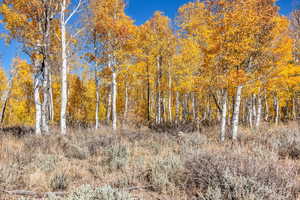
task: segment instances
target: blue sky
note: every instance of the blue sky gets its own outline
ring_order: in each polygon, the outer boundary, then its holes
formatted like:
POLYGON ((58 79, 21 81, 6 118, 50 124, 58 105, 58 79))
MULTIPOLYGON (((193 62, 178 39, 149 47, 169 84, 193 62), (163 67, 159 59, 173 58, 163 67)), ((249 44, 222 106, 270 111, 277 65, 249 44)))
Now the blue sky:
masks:
MULTIPOLYGON (((146 20, 150 18, 157 9, 163 12, 172 19, 176 16, 177 9, 182 5, 192 0, 125 0, 128 4, 126 11, 126 13, 134 19, 137 25, 143 24, 146 20)), ((16 56, 24 57, 21 51, 21 46, 17 42, 13 42, 9 46, 5 45, 4 41, 0 40, 0 56, 1 63, 6 70, 10 67, 12 59, 16 56)), ((280 11, 282 15, 288 15, 291 11, 300 1, 300 0, 278 0, 277 3, 280 7, 280 11)), ((0 25, 0 32, 3 32, 4 30, 2 25, 0 25)))

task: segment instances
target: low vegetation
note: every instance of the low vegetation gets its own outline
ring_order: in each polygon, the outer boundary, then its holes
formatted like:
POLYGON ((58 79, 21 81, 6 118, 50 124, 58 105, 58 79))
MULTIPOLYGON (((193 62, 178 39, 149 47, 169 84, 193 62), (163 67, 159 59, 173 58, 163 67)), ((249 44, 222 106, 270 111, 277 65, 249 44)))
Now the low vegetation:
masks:
POLYGON ((113 134, 104 128, 103 131, 75 131, 67 136, 61 136, 59 133, 44 137, 23 134, 19 136, 14 133, 0 134, 0 191, 0 199, 37 199, 44 198, 50 200, 66 199, 71 200, 94 200, 169 199, 180 200, 184 199, 207 200, 261 200, 296 200, 300 191, 299 173, 300 167, 300 138, 298 125, 292 123, 275 127, 264 124, 260 130, 254 131, 245 128, 240 130, 240 136, 236 142, 228 141, 220 144, 216 134, 217 128, 207 128, 199 132, 186 133, 182 132, 156 132, 150 129, 142 128, 138 131, 132 129, 120 130, 118 134, 113 134))

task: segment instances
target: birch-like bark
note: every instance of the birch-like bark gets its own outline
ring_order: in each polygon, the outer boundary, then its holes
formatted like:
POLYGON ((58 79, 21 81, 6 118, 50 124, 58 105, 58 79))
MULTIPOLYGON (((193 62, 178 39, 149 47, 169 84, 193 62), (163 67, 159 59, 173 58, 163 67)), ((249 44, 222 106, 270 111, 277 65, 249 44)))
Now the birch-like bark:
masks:
POLYGON ((169 90, 168 101, 169 121, 171 122, 173 121, 172 114, 172 78, 170 70, 170 66, 169 69, 169 82, 168 80, 169 84, 169 90))
POLYGON ((108 89, 108 96, 107 101, 106 116, 106 120, 107 124, 109 124, 111 119, 111 111, 112 109, 111 104, 112 98, 112 94, 111 90, 112 90, 111 84, 108 89))
POLYGON ((37 135, 41 135, 42 133, 42 128, 41 130, 42 124, 41 125, 42 119, 42 107, 40 99, 40 82, 39 77, 35 77, 35 83, 34 94, 35 110, 36 114, 35 127, 35 134, 37 135))
POLYGON ((66 21, 65 17, 66 5, 66 0, 63 0, 61 4, 60 22, 61 30, 61 46, 62 50, 61 53, 62 59, 61 78, 61 102, 60 121, 60 130, 62 135, 66 135, 67 133, 66 115, 68 98, 67 91, 68 84, 67 79, 67 71, 68 73, 67 64, 67 56, 66 31, 66 21))
POLYGON ((117 79, 116 81, 117 77, 117 74, 115 70, 112 73, 112 127, 115 132, 117 129, 117 79))
POLYGON ((248 120, 249 126, 252 130, 253 126, 253 119, 252 121, 253 117, 253 111, 252 107, 253 109, 252 103, 253 105, 253 102, 251 98, 249 98, 248 101, 248 106, 247 104, 248 109, 247 107, 248 113, 248 120))
POLYGON ((192 95, 192 108, 193 120, 195 120, 196 122, 197 118, 196 103, 196 99, 194 91, 191 95, 192 95))
POLYGON ((97 76, 97 72, 95 68, 95 75, 96 91, 96 102, 95 117, 95 128, 96 130, 99 129, 99 115, 100 99, 100 93, 99 88, 100 90, 99 86, 100 84, 99 85, 99 80, 97 76))
POLYGON ((240 106, 242 91, 243 86, 238 86, 236 90, 236 92, 234 104, 234 108, 232 118, 232 138, 233 140, 237 140, 238 132, 239 120, 240 106))
POLYGON ((256 96, 254 93, 252 96, 252 106, 253 118, 252 119, 255 124, 257 116, 256 110, 257 112, 256 107, 256 96))
POLYGON ((276 125, 280 124, 279 123, 279 101, 277 95, 274 96, 274 101, 275 115, 275 120, 274 120, 276 125))
POLYGON ((180 104, 179 99, 179 93, 180 92, 176 91, 176 104, 175 111, 176 119, 176 123, 179 123, 179 108, 180 104))
POLYGON ((227 108, 227 89, 224 89, 223 91, 222 104, 222 108, 221 121, 220 138, 220 139, 222 142, 225 141, 226 129, 226 124, 227 108))
POLYGON ((124 113, 124 121, 127 121, 128 113, 128 86, 126 81, 125 86, 125 98, 124 113))
POLYGON ((264 117, 265 121, 268 121, 269 119, 269 108, 267 96, 265 94, 265 99, 264 97, 265 103, 265 116, 264 117))
POLYGON ((42 112, 42 131, 47 134, 49 133, 49 123, 48 125, 49 118, 48 113, 49 115, 49 102, 50 104, 49 97, 49 69, 47 63, 46 65, 46 61, 44 61, 44 73, 43 90, 43 95, 42 112))
POLYGON ((54 121, 54 101, 53 96, 52 81, 52 77, 50 72, 49 77, 49 99, 50 97, 49 101, 50 99, 49 108, 49 119, 52 121, 54 121))
POLYGON ((11 91, 13 86, 14 73, 12 73, 12 75, 9 80, 8 83, 7 87, 3 93, 2 98, 1 96, 2 108, 1 106, 0 120, 1 124, 4 122, 5 114, 6 109, 8 100, 10 96, 11 91))
POLYGON ((157 70, 156 85, 157 89, 156 100, 156 124, 160 124, 161 122, 161 90, 160 86, 161 88, 161 83, 159 82, 161 82, 160 78, 161 80, 161 57, 158 56, 157 59, 157 70))
POLYGON ((257 111, 256 122, 255 126, 257 130, 258 129, 260 125, 261 120, 262 108, 262 102, 261 97, 259 94, 257 97, 257 111))

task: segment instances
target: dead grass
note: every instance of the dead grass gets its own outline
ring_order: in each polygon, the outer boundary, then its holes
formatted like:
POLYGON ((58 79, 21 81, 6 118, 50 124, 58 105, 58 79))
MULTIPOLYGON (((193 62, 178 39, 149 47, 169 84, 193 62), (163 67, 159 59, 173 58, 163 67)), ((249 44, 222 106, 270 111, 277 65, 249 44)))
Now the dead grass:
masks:
MULTIPOLYGON (((123 194, 122 191, 128 192, 135 199, 166 199, 170 200, 199 199, 221 200, 232 199, 282 199, 295 200, 300 190, 299 183, 300 136, 297 124, 292 124, 275 127, 265 125, 259 130, 241 129, 239 141, 233 144, 230 140, 220 145, 218 139, 217 128, 208 128, 199 133, 185 133, 181 132, 163 133, 156 133, 146 128, 134 129, 127 128, 119 130, 118 134, 111 133, 109 128, 104 128, 98 131, 87 130, 71 131, 70 135, 63 137, 57 134, 41 137, 30 135, 15 136, 11 134, 0 135, 0 190, 27 190, 40 193, 52 191, 63 191, 72 195, 72 191, 77 191, 81 186, 88 185, 95 187, 92 191, 105 190, 111 190, 118 194, 123 194)), ((0 192, 0 199, 18 199, 18 196, 3 196, 6 194, 0 192)))

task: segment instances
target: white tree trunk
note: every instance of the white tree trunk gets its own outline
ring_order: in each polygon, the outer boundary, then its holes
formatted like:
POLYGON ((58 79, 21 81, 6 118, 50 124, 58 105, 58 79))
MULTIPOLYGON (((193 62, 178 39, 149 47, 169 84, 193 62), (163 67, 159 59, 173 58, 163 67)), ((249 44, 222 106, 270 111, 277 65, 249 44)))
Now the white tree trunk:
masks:
POLYGON ((253 108, 252 103, 253 103, 251 98, 249 98, 248 101, 248 109, 247 107, 248 113, 248 120, 249 126, 252 130, 253 126, 253 119, 252 121, 253 117, 253 111, 252 106, 253 108))
POLYGON ((52 81, 52 77, 50 72, 49 77, 49 88, 50 86, 49 91, 50 104, 49 102, 50 106, 49 104, 49 116, 51 117, 49 117, 51 121, 54 121, 54 101, 53 96, 52 81))
POLYGON ((279 123, 279 101, 277 95, 274 96, 274 100, 275 114, 275 124, 278 125, 279 123))
POLYGON ((106 114, 106 118, 107 124, 109 124, 111 119, 111 114, 112 106, 111 108, 112 95, 112 91, 111 91, 112 89, 111 84, 108 89, 109 90, 108 93, 107 105, 106 114))
POLYGON ((124 113, 124 121, 127 121, 128 109, 128 90, 127 81, 125 84, 125 98, 124 113))
POLYGON ((232 138, 233 140, 237 140, 238 129, 239 121, 240 106, 242 90, 243 86, 238 86, 236 92, 235 100, 234 104, 234 108, 232 118, 232 138))
POLYGON ((252 96, 252 106, 253 118, 252 119, 255 124, 257 116, 256 109, 256 96, 254 93, 252 96))
POLYGON ((35 80, 34 96, 35 108, 36 113, 35 130, 35 134, 37 135, 41 135, 42 133, 41 127, 42 111, 42 107, 40 99, 40 92, 39 81, 37 77, 35 80))
POLYGON ((10 96, 11 91, 13 86, 14 73, 12 73, 12 75, 10 79, 9 80, 7 87, 3 93, 2 97, 1 98, 2 107, 1 108, 0 118, 0 122, 3 123, 5 117, 5 113, 8 100, 10 96))
POLYGON ((115 68, 112 73, 112 127, 114 131, 117 130, 117 74, 115 68))
POLYGON ((100 98, 99 84, 99 80, 98 80, 96 71, 95 70, 95 75, 96 91, 96 102, 95 117, 95 128, 96 130, 99 129, 99 114, 100 98))
POLYGON ((176 106, 175 111, 176 119, 176 123, 179 123, 179 108, 180 104, 179 99, 179 93, 180 92, 176 91, 176 106))
POLYGON ((44 69, 44 73, 43 90, 43 95, 42 112, 42 131, 46 133, 47 135, 49 132, 49 127, 48 123, 49 119, 48 113, 49 115, 49 102, 50 104, 49 97, 49 71, 48 66, 49 65, 45 64, 44 69))
POLYGON ((156 100, 156 124, 160 124, 162 119, 161 104, 162 103, 161 100, 161 85, 160 81, 161 77, 161 59, 158 55, 157 60, 157 70, 156 85, 157 89, 156 100))
POLYGON ((67 133, 66 115, 67 109, 68 96, 67 91, 68 84, 67 79, 67 75, 68 71, 67 66, 67 56, 66 31, 66 23, 65 18, 66 4, 66 0, 63 0, 62 4, 61 5, 61 17, 60 21, 61 29, 61 37, 62 55, 62 59, 61 78, 61 102, 60 121, 60 130, 62 135, 66 135, 67 133))
POLYGON ((171 122, 173 121, 172 116, 172 78, 171 73, 169 68, 169 93, 168 98, 169 96, 168 101, 168 105, 169 117, 169 121, 171 122))
POLYGON ((222 142, 225 141, 226 128, 226 124, 227 110, 227 89, 224 89, 223 93, 222 104, 222 108, 221 121, 220 138, 220 139, 222 142))
POLYGON ((196 101, 196 97, 194 92, 192 92, 191 96, 192 94, 192 106, 193 120, 196 121, 197 120, 197 116, 196 101))
POLYGON ((257 130, 258 129, 260 125, 261 120, 262 108, 262 102, 261 97, 259 94, 257 97, 257 111, 256 115, 257 114, 256 118, 256 122, 255 126, 257 130))

